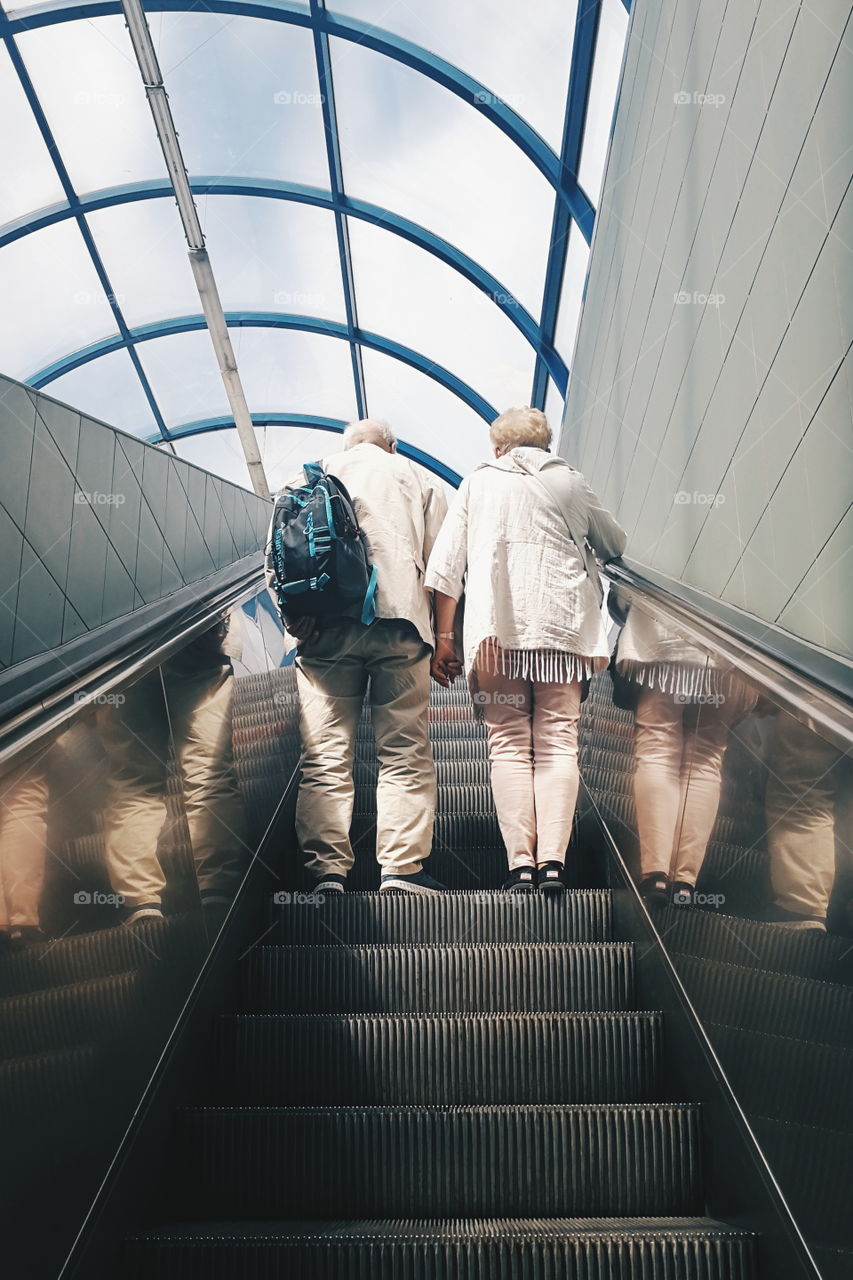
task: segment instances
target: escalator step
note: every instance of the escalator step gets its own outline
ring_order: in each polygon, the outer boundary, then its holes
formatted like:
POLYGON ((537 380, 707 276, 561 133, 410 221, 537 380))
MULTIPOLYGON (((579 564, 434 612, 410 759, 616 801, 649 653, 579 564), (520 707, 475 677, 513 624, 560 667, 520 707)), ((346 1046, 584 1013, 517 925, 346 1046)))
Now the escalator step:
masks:
POLYGON ((716 1023, 847 1048, 853 1048, 853 988, 709 960, 673 951, 670 956, 701 1018, 716 1023))
POLYGON ((311 895, 290 894, 290 901, 271 902, 271 918, 278 926, 269 941, 292 944, 327 943, 333 940, 342 943, 500 942, 601 942, 610 940, 610 896, 607 891, 568 892, 554 902, 538 894, 522 895, 489 891, 477 892, 456 892, 427 896, 367 892, 327 895, 321 905, 314 905, 311 895))
POLYGON ((794 1217, 806 1238, 847 1248, 853 1248, 853 1216, 840 1211, 839 1196, 849 1197, 849 1189, 853 1180, 853 1144, 850 1133, 751 1115, 750 1122, 777 1180, 784 1191, 794 1217))
POLYGON ((484 944, 441 945, 257 947, 242 962, 242 1012, 339 1013, 609 1011, 631 1008, 633 989, 633 953, 629 944, 484 944))
POLYGON ((173 1161, 175 1210, 179 1215, 227 1219, 325 1215, 330 1218, 417 1216, 565 1215, 614 1216, 689 1214, 702 1210, 698 1110, 687 1105, 530 1107, 516 1105, 508 1107, 236 1108, 190 1108, 178 1113, 173 1161))
POLYGON ((71 985, 0 999, 0 1058, 5 1059, 47 1052, 86 1043, 103 1043, 121 1034, 122 1028, 138 1009, 143 972, 131 972, 104 978, 98 978, 71 985))
POLYGON ((499 1280, 653 1280, 755 1280, 755 1238, 710 1219, 670 1219, 659 1217, 612 1219, 416 1220, 281 1222, 177 1225, 141 1233, 128 1243, 122 1276, 127 1280, 280 1280, 284 1275, 304 1280, 499 1280))
POLYGON ((853 1136, 853 1093, 849 1087, 853 1076, 853 1050, 744 1029, 708 1023, 706 1029, 731 1079, 740 1103, 748 1113, 760 1114, 766 1117, 844 1131, 853 1136))
POLYGON ((660 913, 661 928, 671 949, 709 959, 719 959, 745 966, 834 983, 853 983, 853 951, 849 938, 812 931, 793 930, 751 920, 725 915, 720 912, 668 907, 660 913))
POLYGON ((0 996, 17 995, 163 964, 173 967, 184 964, 197 964, 207 950, 203 923, 200 916, 188 915, 161 920, 144 921, 130 929, 121 926, 33 944, 19 952, 5 956, 0 967, 0 996))
POLYGON ((647 1013, 591 1014, 459 1015, 297 1017, 277 1016, 228 1016, 217 1024, 213 1095, 209 1101, 255 1105, 394 1105, 647 1102, 659 1100, 660 1015, 647 1013))

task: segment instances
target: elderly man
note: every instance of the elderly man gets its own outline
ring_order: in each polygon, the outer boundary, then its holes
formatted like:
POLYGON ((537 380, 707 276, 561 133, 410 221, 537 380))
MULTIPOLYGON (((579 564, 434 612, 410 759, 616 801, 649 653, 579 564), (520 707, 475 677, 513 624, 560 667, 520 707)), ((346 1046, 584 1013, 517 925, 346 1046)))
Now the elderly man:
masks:
MULTIPOLYGON (((325 470, 343 483, 351 497, 377 572, 376 620, 368 625, 349 617, 286 619, 285 623, 298 642, 297 668, 303 748, 302 775, 296 810, 296 834, 318 891, 343 891, 354 856, 349 836, 354 796, 352 771, 356 730, 365 693, 368 689, 378 759, 376 855, 381 867, 380 889, 429 895, 443 888, 422 869, 431 847, 435 806, 435 775, 427 723, 430 662, 434 645, 430 596, 424 585, 425 565, 447 510, 444 494, 428 474, 398 454, 395 436, 387 422, 369 418, 350 424, 343 435, 343 451, 322 460, 325 470)), ((268 579, 272 585, 272 565, 268 551, 268 579)))

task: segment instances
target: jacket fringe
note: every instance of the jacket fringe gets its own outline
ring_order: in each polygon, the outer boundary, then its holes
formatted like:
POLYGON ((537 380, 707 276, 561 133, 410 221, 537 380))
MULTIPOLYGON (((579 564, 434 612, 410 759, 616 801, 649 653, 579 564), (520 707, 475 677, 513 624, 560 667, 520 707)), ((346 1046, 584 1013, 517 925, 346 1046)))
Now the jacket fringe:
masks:
POLYGON ((668 662, 648 663, 627 659, 617 659, 618 670, 622 675, 638 684, 686 699, 713 697, 729 698, 737 691, 742 692, 743 684, 733 673, 706 665, 701 666, 668 662))
POLYGON ((505 649, 493 637, 483 641, 474 662, 474 672, 481 671, 511 679, 529 680, 533 682, 565 684, 589 679, 607 664, 607 658, 594 658, 563 651, 543 649, 505 649))

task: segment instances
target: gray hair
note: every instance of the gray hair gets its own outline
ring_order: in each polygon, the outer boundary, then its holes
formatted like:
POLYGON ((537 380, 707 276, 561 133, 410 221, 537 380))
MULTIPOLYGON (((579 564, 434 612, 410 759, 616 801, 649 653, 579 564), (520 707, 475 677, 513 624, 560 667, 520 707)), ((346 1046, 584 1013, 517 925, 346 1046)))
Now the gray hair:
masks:
POLYGON ((545 415, 542 411, 525 406, 507 409, 495 419, 490 428, 490 439, 493 446, 503 454, 516 447, 527 446, 548 449, 552 439, 552 434, 545 415))
POLYGON ((367 418, 351 422, 345 429, 343 435, 343 446, 345 450, 351 448, 360 443, 370 443, 377 444, 391 451, 396 447, 397 439, 388 421, 376 418, 367 418))

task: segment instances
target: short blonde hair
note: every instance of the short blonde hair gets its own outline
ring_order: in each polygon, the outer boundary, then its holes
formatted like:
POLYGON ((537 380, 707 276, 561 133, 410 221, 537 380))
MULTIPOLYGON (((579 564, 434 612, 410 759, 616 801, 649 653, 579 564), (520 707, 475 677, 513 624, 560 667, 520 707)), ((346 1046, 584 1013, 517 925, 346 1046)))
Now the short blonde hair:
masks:
POLYGON ((516 447, 527 446, 548 449, 552 440, 552 434, 546 416, 542 411, 525 406, 508 409, 499 415, 492 424, 490 430, 490 439, 493 447, 503 454, 516 447))

